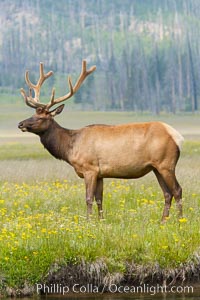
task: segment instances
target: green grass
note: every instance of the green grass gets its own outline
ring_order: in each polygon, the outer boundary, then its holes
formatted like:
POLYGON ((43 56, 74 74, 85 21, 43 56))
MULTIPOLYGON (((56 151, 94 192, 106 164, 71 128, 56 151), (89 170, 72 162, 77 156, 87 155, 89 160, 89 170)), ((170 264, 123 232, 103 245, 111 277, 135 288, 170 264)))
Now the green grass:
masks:
MULTIPOLYGON (((168 123, 183 132, 186 138, 177 167, 177 177, 183 189, 183 199, 184 217, 178 221, 176 214, 176 209, 174 201, 170 213, 170 218, 164 226, 160 223, 164 202, 162 193, 154 176, 150 174, 138 180, 105 180, 104 195, 104 210, 105 220, 99 221, 97 217, 97 209, 94 203, 94 215, 88 223, 86 219, 85 188, 82 180, 77 178, 72 169, 65 163, 52 158, 40 143, 38 137, 28 138, 28 134, 19 132, 16 124, 21 120, 31 115, 31 110, 21 110, 20 104, 15 111, 9 111, 10 106, 3 106, 4 114, 0 116, 1 127, 0 132, 0 236, 0 294, 8 287, 20 288, 25 284, 33 285, 37 282, 43 282, 54 265, 63 266, 70 263, 78 265, 81 261, 92 262, 103 260, 107 266, 111 274, 124 272, 128 262, 150 267, 157 264, 166 270, 188 265, 194 258, 195 253, 200 253, 200 236, 199 225, 200 203, 200 135, 198 131, 199 115, 171 116, 164 115, 154 118, 168 123)), ((68 112, 63 114, 59 123, 66 127, 77 128, 92 123, 117 123, 153 120, 152 116, 145 114, 138 116, 132 113, 98 113, 86 112, 82 113, 68 112)))
POLYGON ((39 142, 35 144, 22 144, 18 142, 14 143, 8 143, 1 145, 0 146, 0 160, 27 160, 31 159, 36 160, 44 159, 48 159, 52 158, 48 152, 44 150, 44 147, 39 142))
MULTIPOLYGON (((135 180, 105 180, 104 201, 104 208, 105 220, 99 221, 97 217, 97 210, 95 204, 93 218, 88 222, 85 217, 86 209, 84 197, 85 193, 83 181, 74 179, 72 172, 68 170, 68 180, 64 180, 58 167, 56 172, 56 164, 60 162, 39 156, 39 160, 33 155, 38 146, 26 145, 26 147, 15 144, 13 149, 14 153, 12 158, 15 163, 14 158, 19 149, 21 154, 18 165, 13 165, 14 179, 0 181, 0 240, 1 244, 0 255, 0 274, 2 289, 4 285, 19 288, 25 283, 33 284, 43 281, 51 268, 54 264, 63 265, 70 263, 77 264, 84 260, 88 262, 94 262, 100 259, 104 260, 111 273, 124 271, 127 261, 149 266, 157 263, 163 268, 175 268, 191 260, 195 252, 199 253, 200 241, 199 221, 200 205, 200 188, 198 183, 200 172, 199 142, 187 142, 184 147, 183 155, 180 159, 177 170, 179 180, 183 186, 184 204, 184 218, 177 220, 175 203, 173 203, 168 222, 163 226, 160 221, 164 203, 162 192, 152 174, 141 179, 135 180), (33 167, 36 162, 38 169, 35 179, 27 173, 31 170, 26 168, 29 162, 33 167), (23 177, 17 176, 19 165, 24 162, 23 177), (46 167, 49 171, 45 181, 40 180, 46 167), (51 168, 55 165, 55 169, 51 168)), ((6 149, 4 158, 8 158, 6 149)), ((1 145, 1 150, 6 148, 1 145)))
POLYGON ((185 141, 184 144, 181 155, 184 157, 185 156, 196 157, 194 156, 199 157, 200 155, 200 141, 185 141))
POLYGON ((152 184, 150 185, 139 184, 135 182, 121 181, 108 181, 106 185, 104 207, 106 220, 98 221, 95 213, 89 223, 85 217, 84 185, 68 181, 43 182, 34 184, 15 184, 7 183, 1 184, 0 215, 1 224, 0 237, 1 244, 0 257, 0 263, 1 275, 9 286, 21 286, 25 281, 33 284, 42 281, 50 268, 55 262, 59 264, 78 263, 83 259, 88 262, 96 261, 101 258, 105 259, 111 273, 125 270, 125 261, 134 261, 135 263, 147 265, 157 263, 162 267, 172 268, 188 261, 199 247, 200 234, 199 229, 199 215, 200 199, 199 195, 190 190, 185 193, 185 197, 191 200, 184 203, 185 217, 177 221, 175 206, 171 210, 171 216, 166 225, 161 225, 160 220, 163 204, 163 198, 159 189, 152 184))

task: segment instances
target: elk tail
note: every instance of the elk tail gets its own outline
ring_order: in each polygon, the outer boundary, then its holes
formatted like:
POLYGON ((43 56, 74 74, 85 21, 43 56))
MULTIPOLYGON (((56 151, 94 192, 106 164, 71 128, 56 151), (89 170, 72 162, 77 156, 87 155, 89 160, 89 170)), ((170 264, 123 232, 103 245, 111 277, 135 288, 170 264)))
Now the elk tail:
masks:
POLYGON ((163 124, 165 127, 167 131, 170 135, 178 147, 180 151, 181 149, 181 147, 184 140, 184 137, 175 129, 169 125, 164 123, 163 124))

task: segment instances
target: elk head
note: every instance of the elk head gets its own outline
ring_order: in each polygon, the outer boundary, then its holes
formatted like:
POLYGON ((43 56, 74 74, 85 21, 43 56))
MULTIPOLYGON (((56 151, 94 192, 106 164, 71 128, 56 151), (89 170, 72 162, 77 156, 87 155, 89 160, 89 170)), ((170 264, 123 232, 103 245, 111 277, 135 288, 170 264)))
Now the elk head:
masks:
POLYGON ((40 99, 40 90, 43 82, 53 74, 52 70, 45 74, 44 71, 43 63, 40 63, 40 76, 36 85, 32 83, 29 78, 29 73, 30 72, 26 71, 25 76, 25 80, 29 88, 29 95, 27 95, 24 89, 21 89, 21 93, 27 105, 35 109, 36 109, 36 113, 30 118, 23 121, 18 124, 18 128, 24 131, 33 132, 31 133, 39 134, 46 131, 49 127, 52 122, 54 116, 61 113, 64 107, 64 103, 53 110, 49 111, 53 106, 70 98, 76 93, 87 76, 93 72, 96 68, 96 66, 92 66, 88 71, 86 67, 86 62, 84 59, 82 62, 82 70, 80 75, 74 86, 73 85, 70 77, 68 77, 69 92, 65 95, 55 99, 55 90, 53 87, 50 101, 46 104, 40 102, 39 97, 40 99), (32 91, 34 91, 34 99, 32 96, 32 91))

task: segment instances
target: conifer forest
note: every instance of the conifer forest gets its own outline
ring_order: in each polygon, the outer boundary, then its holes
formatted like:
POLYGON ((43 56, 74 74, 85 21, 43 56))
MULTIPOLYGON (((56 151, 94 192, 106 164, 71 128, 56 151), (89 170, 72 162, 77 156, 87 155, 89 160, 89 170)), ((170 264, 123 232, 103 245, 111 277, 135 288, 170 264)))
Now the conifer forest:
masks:
POLYGON ((83 110, 93 110, 146 111, 158 114, 163 111, 174 113, 196 111, 200 108, 200 1, 192 0, 113 0, 109 1, 105 0, 0 0, 0 99, 4 101, 22 101, 19 91, 20 87, 25 87, 24 73, 27 68, 30 72, 31 80, 36 80, 39 73, 39 63, 44 61, 45 71, 54 70, 54 75, 45 83, 42 96, 49 98, 52 86, 55 86, 57 95, 63 95, 68 88, 67 77, 70 73, 74 81, 80 71, 82 59, 87 59, 88 66, 96 65, 97 69, 72 100, 74 107, 78 107, 83 110))

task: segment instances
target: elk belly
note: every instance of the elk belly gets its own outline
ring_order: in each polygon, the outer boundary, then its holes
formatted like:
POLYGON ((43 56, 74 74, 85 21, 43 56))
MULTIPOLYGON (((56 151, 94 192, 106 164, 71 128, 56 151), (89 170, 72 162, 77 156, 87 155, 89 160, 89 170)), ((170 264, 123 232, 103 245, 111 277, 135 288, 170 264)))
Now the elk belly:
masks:
POLYGON ((100 177, 111 178, 122 178, 126 179, 137 178, 144 176, 152 170, 152 166, 149 164, 144 162, 140 164, 139 163, 135 163, 130 161, 126 163, 119 159, 117 162, 112 160, 105 162, 101 161, 99 164, 99 171, 100 177))

